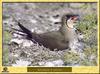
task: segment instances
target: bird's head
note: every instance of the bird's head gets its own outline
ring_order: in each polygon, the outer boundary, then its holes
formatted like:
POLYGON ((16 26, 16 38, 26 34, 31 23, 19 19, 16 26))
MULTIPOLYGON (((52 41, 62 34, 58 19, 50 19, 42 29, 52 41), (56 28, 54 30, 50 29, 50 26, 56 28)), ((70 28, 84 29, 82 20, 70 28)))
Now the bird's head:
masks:
POLYGON ((64 15, 62 18, 62 21, 64 25, 66 25, 70 28, 74 28, 74 27, 79 20, 79 15, 75 14, 66 14, 68 15, 64 15))

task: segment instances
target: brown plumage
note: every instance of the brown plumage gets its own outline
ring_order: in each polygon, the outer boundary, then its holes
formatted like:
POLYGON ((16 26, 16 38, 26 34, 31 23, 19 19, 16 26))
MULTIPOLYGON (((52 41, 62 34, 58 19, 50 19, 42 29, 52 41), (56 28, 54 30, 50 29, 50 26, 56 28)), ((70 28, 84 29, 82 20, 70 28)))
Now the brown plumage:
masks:
POLYGON ((68 15, 64 15, 62 18, 62 21, 60 29, 58 31, 54 31, 40 34, 33 33, 22 25, 22 24, 18 22, 18 26, 22 29, 23 32, 27 34, 27 38, 34 42, 34 43, 38 43, 39 45, 43 45, 44 47, 49 48, 52 50, 54 50, 56 47, 59 51, 60 50, 66 49, 71 47, 69 45, 70 41, 74 41, 72 40, 76 38, 77 40, 77 36, 74 30, 74 27, 73 27, 78 19, 78 15, 72 14, 66 14, 68 15))

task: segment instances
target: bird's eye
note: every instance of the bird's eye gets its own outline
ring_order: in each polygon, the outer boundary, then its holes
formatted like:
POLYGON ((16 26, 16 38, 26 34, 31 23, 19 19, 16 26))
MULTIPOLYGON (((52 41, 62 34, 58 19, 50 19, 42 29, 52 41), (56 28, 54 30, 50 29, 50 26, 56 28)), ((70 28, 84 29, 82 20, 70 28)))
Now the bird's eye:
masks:
POLYGON ((72 18, 71 16, 71 20, 77 20, 79 18, 77 16, 73 16, 72 18))
POLYGON ((74 16, 70 18, 72 19, 70 20, 74 20, 76 17, 76 16, 74 16))

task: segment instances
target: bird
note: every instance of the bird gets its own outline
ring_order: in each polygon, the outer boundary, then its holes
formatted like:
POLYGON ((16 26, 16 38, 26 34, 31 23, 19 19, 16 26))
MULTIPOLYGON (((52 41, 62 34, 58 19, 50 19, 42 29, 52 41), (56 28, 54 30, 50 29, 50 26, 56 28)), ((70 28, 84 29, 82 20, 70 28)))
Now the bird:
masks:
POLYGON ((58 29, 60 30, 48 32, 44 33, 38 34, 34 32, 32 32, 28 29, 25 27, 18 21, 17 25, 19 26, 23 33, 25 33, 27 36, 26 35, 27 39, 28 39, 32 41, 34 43, 38 43, 39 45, 43 45, 45 47, 50 49, 51 50, 58 49, 56 50, 61 50, 70 48, 73 46, 71 46, 73 42, 74 44, 75 40, 77 42, 78 41, 78 37, 74 27, 79 20, 79 15, 77 14, 66 14, 62 16, 61 21, 61 27, 58 29))

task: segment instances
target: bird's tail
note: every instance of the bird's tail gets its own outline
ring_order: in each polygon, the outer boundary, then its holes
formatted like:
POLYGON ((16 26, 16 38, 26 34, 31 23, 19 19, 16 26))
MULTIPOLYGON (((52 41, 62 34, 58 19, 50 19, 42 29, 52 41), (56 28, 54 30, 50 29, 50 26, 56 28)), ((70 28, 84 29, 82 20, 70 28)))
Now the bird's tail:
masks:
POLYGON ((37 34, 34 33, 34 34, 29 30, 23 26, 20 22, 18 22, 18 26, 22 29, 23 32, 27 34, 27 38, 31 40, 33 43, 37 43, 36 38, 37 34))
POLYGON ((16 23, 17 21, 18 26, 20 27, 22 31, 19 31, 25 33, 27 35, 27 39, 31 40, 32 42, 37 43, 36 39, 37 35, 38 34, 33 33, 28 29, 21 24, 18 20, 15 20, 17 19, 12 16, 13 19, 16 23))
POLYGON ((18 21, 18 26, 21 28, 24 33, 26 33, 29 38, 32 38, 32 32, 26 28, 19 22, 18 21))
POLYGON ((27 34, 27 37, 32 38, 32 32, 23 26, 12 14, 13 21, 14 19, 15 23, 16 21, 19 27, 20 27, 22 31, 20 31, 24 33, 27 34))

